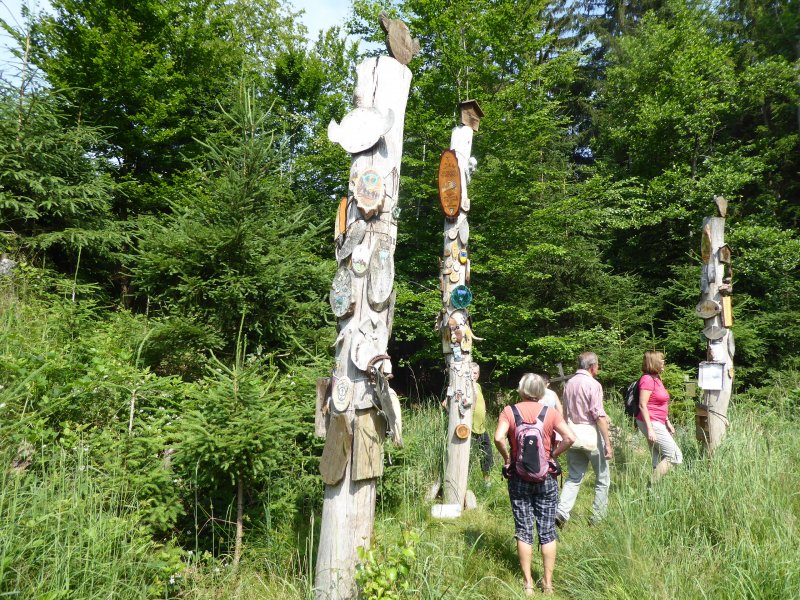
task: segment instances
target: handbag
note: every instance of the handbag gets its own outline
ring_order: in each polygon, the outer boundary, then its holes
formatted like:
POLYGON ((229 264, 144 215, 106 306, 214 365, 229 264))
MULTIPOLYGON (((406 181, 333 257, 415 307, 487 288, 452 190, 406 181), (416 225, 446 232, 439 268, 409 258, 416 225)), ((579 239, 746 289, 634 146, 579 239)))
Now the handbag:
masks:
POLYGON ((568 425, 572 430, 576 438, 572 446, 573 449, 586 450, 584 451, 593 452, 597 450, 597 431, 596 426, 588 424, 575 424, 571 420, 568 420, 568 425))

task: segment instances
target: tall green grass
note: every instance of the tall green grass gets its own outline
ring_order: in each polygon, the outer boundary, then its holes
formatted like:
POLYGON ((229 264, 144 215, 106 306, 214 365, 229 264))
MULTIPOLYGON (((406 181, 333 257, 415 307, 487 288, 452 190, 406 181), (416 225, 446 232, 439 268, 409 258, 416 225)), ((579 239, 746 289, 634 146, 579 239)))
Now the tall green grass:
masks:
POLYGON ((38 598, 50 600, 61 598, 88 600, 94 599, 163 597, 169 587, 170 574, 179 563, 176 553, 167 551, 155 544, 138 524, 135 502, 125 490, 100 489, 83 456, 72 457, 63 451, 54 451, 43 463, 48 466, 41 472, 20 471, 9 467, 13 453, 0 452, 3 467, 0 473, 0 596, 24 599, 38 598))

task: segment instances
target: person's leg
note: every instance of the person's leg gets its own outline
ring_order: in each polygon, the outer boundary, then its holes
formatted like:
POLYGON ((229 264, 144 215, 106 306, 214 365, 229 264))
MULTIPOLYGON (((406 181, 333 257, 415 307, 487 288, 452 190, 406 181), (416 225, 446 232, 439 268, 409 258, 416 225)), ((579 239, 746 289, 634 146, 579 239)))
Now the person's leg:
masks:
POLYGON ((490 475, 493 464, 492 446, 490 440, 488 432, 485 431, 480 437, 480 445, 482 461, 482 471, 484 476, 484 480, 488 482, 490 478, 490 475))
POLYGON ((532 546, 524 541, 517 539, 517 550, 521 569, 523 574, 525 591, 527 595, 533 595, 533 582, 531 570, 532 546))
POLYGON ((552 578, 556 556, 557 536, 555 522, 558 499, 558 483, 554 477, 549 477, 541 487, 541 492, 533 497, 533 510, 536 519, 539 543, 542 555, 543 573, 541 585, 544 593, 552 593, 552 578))
POLYGON ((671 468, 673 464, 681 464, 683 460, 682 452, 667 429, 665 424, 658 422, 653 422, 653 427, 657 440, 655 445, 659 460, 654 466, 653 481, 658 481, 671 468))
POLYGON ((585 475, 588 466, 589 458, 587 453, 582 450, 575 450, 571 449, 567 451, 567 460, 568 476, 563 486, 561 497, 557 510, 557 518, 562 521, 568 520, 577 498, 581 483, 585 475))
POLYGON ((592 521, 596 522, 604 518, 607 510, 608 498, 608 492, 610 484, 610 468, 605 455, 604 445, 601 436, 597 436, 599 437, 597 450, 591 454, 590 460, 596 476, 595 493, 592 509, 592 521))
POLYGON ((557 539, 541 546, 543 566, 542 591, 546 593, 552 593, 553 586, 552 583, 552 576, 553 574, 557 551, 557 539))

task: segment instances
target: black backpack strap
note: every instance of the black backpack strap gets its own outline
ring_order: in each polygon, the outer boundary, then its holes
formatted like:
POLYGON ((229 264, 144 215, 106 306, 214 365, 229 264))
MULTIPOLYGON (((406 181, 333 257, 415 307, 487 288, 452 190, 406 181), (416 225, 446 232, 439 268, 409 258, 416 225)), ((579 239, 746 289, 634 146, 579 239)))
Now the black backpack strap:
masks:
POLYGON ((545 405, 540 412, 537 420, 541 421, 543 424, 547 412, 549 407, 545 405))
POLYGON ((516 405, 511 405, 512 412, 514 416, 515 420, 515 426, 518 427, 524 422, 518 409, 516 405))

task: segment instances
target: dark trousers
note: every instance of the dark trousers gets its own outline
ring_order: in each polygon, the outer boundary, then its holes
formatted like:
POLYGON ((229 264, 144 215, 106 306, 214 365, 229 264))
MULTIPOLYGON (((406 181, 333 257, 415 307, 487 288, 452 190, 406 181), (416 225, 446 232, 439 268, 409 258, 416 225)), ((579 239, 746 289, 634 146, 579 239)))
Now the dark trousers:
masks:
POLYGON ((493 465, 493 457, 492 448, 488 432, 485 432, 481 434, 472 434, 473 441, 477 441, 477 444, 481 460, 481 469, 484 474, 490 473, 493 465))

